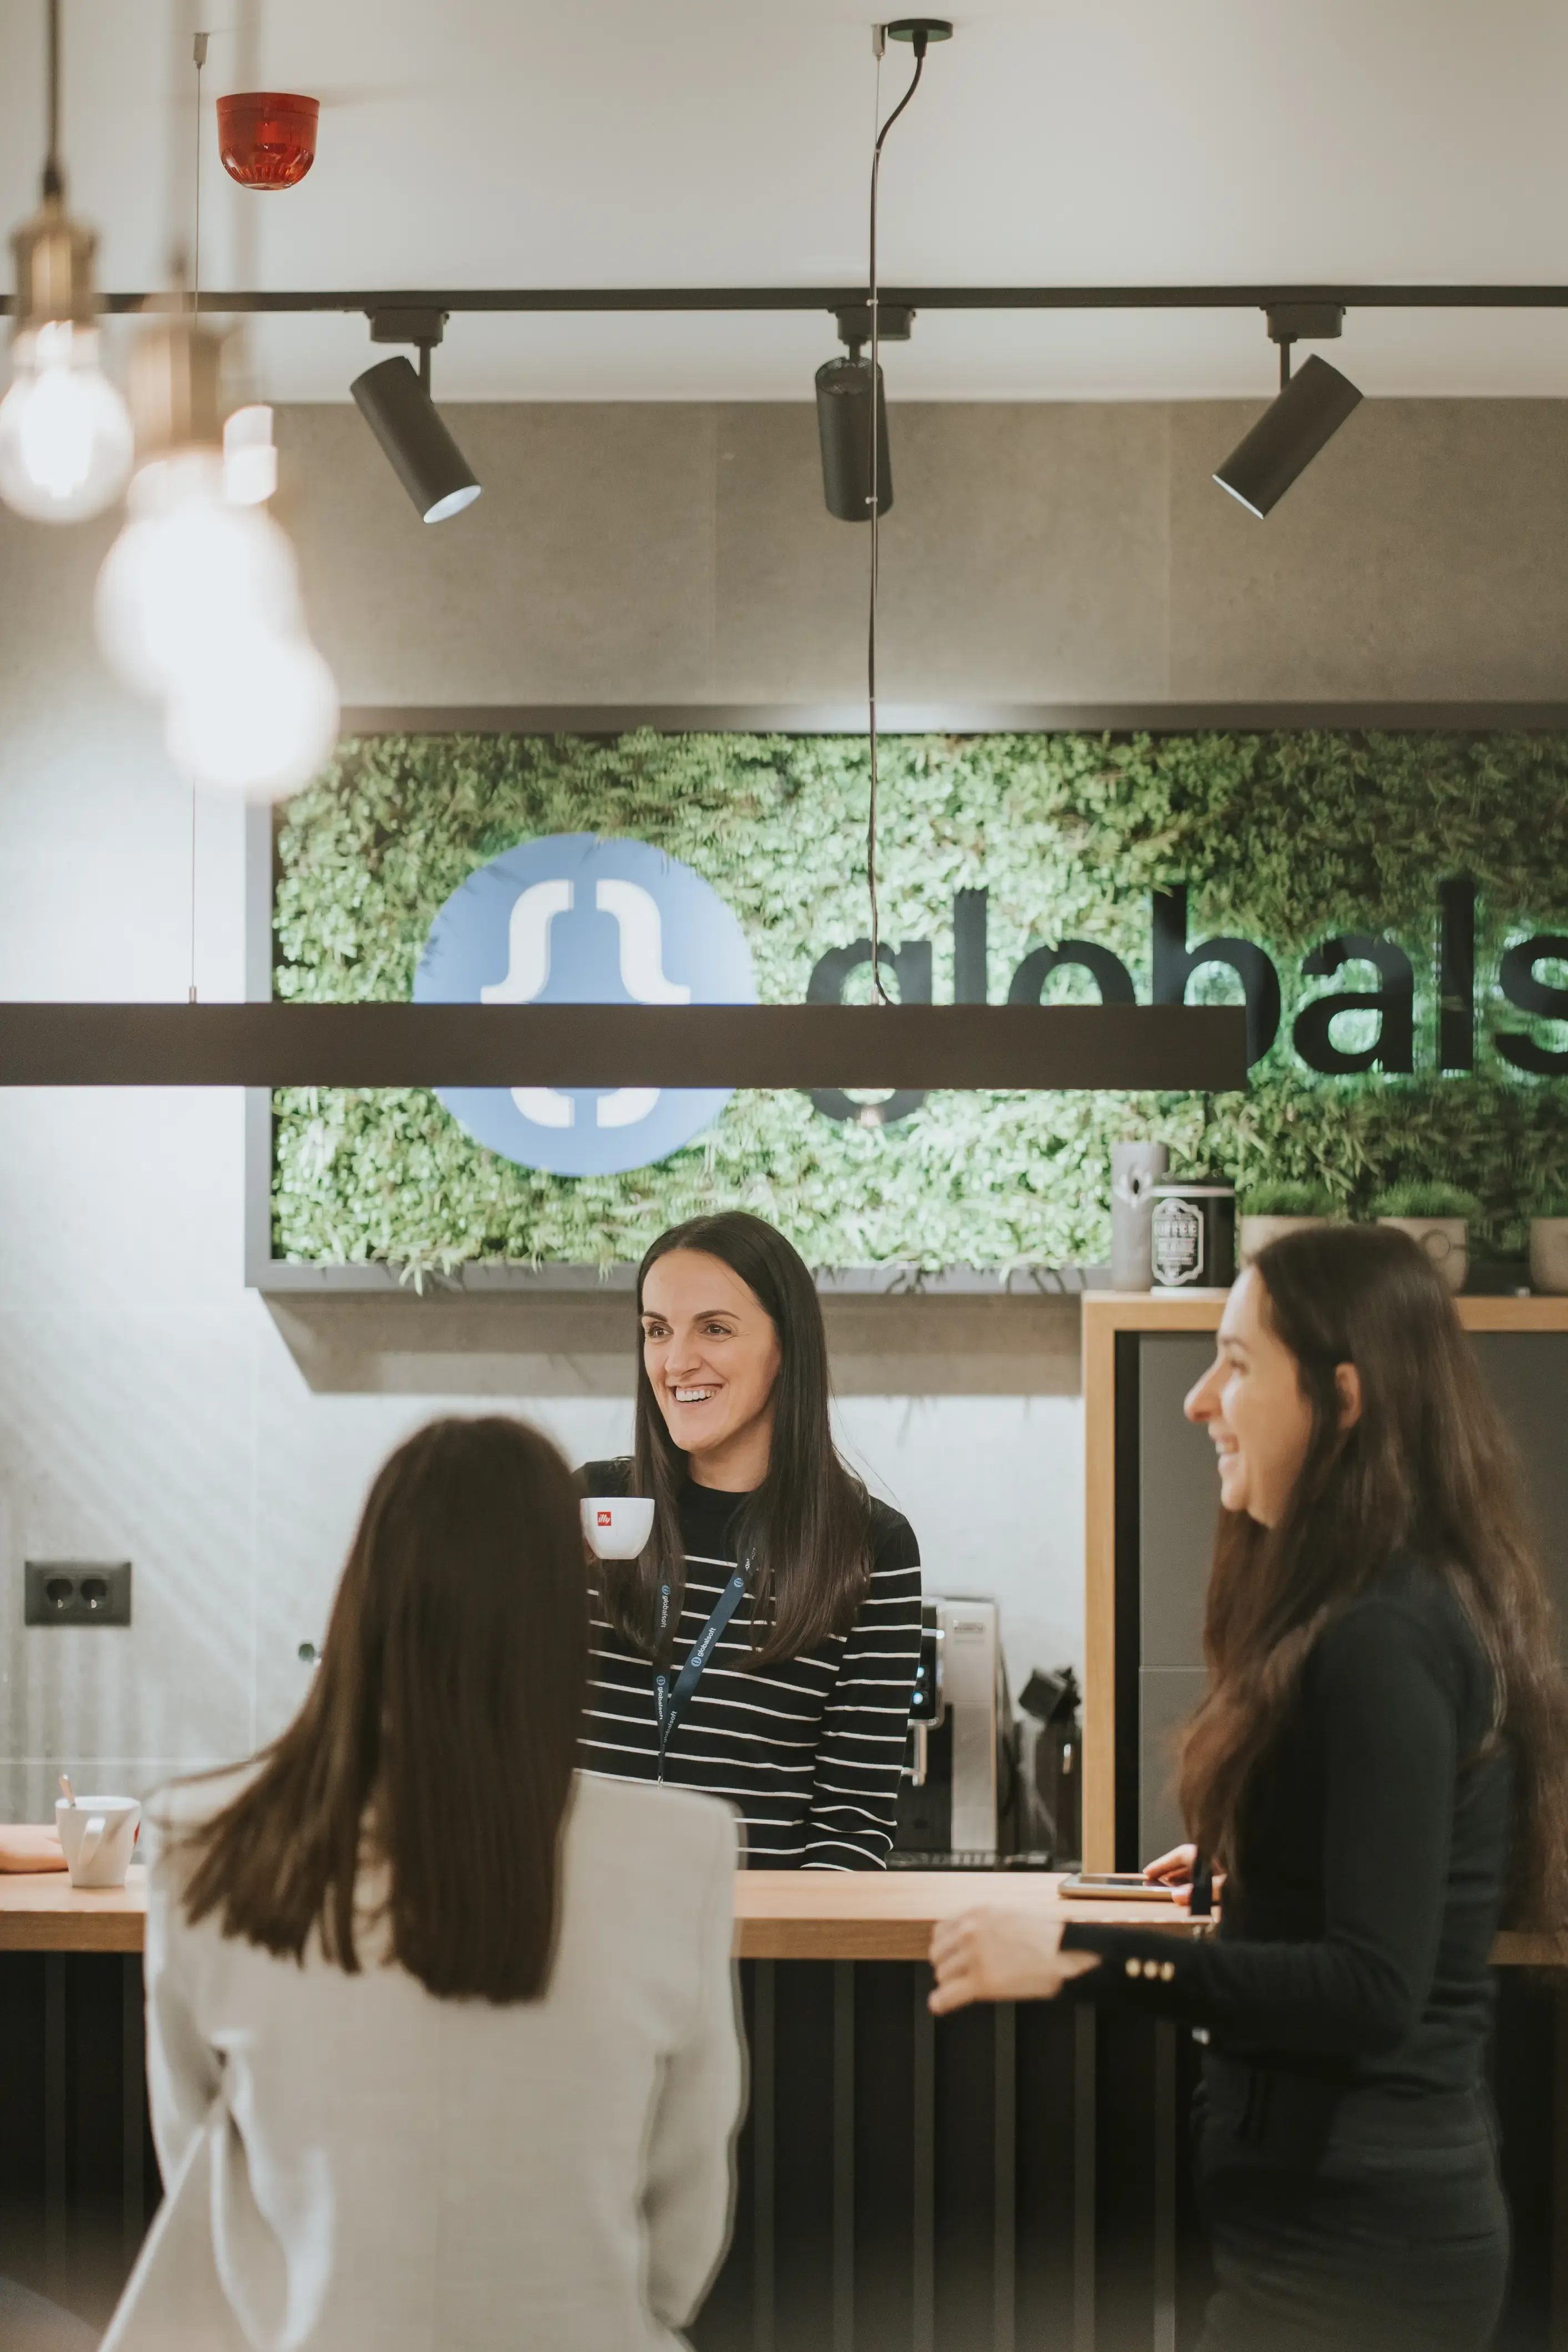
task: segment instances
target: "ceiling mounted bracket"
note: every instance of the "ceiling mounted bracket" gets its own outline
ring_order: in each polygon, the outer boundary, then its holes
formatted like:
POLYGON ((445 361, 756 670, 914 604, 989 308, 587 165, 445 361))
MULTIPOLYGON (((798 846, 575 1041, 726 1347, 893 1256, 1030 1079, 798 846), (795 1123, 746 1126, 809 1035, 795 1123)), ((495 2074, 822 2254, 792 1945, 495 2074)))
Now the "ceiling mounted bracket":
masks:
MULTIPOLYGON (((839 339, 848 347, 852 360, 858 360, 861 347, 872 340, 873 320, 868 302, 837 308, 835 311, 839 339)), ((878 340, 882 342, 909 341, 916 312, 912 306, 879 301, 878 340)))
POLYGON ((922 37, 925 43, 942 41, 952 37, 953 26, 951 21, 921 16, 889 22, 882 28, 889 38, 908 43, 915 43, 922 37))
POLYGON ((442 342, 448 312, 433 307, 399 306, 378 308, 368 311, 372 341, 379 343, 413 344, 419 349, 419 381, 427 394, 431 389, 430 352, 442 342))
POLYGON ((1291 351, 1296 341, 1338 339, 1342 331, 1345 311, 1343 304, 1328 300, 1277 302, 1264 306, 1268 333, 1279 350, 1279 379, 1281 390, 1291 382, 1291 351))
POLYGON ((1289 301, 1268 305, 1265 312, 1270 339, 1281 345, 1300 340, 1337 339, 1342 335, 1346 308, 1339 302, 1289 301))

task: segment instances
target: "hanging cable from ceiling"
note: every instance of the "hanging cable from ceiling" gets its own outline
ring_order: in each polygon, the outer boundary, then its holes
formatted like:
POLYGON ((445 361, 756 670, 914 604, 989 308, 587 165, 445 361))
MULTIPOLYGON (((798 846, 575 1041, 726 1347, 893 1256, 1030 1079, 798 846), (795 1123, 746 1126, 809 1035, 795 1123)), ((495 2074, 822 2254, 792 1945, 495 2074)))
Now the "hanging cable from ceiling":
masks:
POLYGON ((879 27, 879 36, 909 42, 914 50, 914 71, 907 89, 875 137, 871 164, 868 231, 869 395, 867 401, 869 490, 866 500, 870 531, 867 665, 869 768, 867 855, 871 937, 871 973, 876 1002, 889 1003, 880 968, 880 922, 877 863, 879 803, 878 636, 879 590, 879 527, 885 449, 885 417, 879 364, 880 332, 878 249, 879 163, 889 133, 911 101, 921 80, 929 43, 952 37, 952 25, 944 20, 910 18, 879 27))
POLYGON ((46 152, 39 211, 12 236, 16 276, 12 385, 0 405, 0 497, 19 514, 44 522, 68 522, 100 513, 121 493, 130 473, 132 455, 132 425, 126 405, 100 366, 99 300, 94 281, 95 233, 67 215, 60 144, 61 0, 46 0, 46 152))

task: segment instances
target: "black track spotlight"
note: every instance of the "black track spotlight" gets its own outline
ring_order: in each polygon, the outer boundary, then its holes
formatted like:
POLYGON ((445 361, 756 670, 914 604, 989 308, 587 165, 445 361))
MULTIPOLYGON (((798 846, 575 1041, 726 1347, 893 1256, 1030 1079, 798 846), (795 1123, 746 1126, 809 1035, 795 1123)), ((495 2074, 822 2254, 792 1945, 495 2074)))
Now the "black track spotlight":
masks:
POLYGON ((1289 348, 1299 337, 1338 337, 1342 329, 1344 310, 1335 303, 1274 304, 1267 312, 1270 337, 1279 345, 1281 388, 1278 397, 1212 478, 1258 519, 1267 515, 1359 404, 1363 395, 1342 373, 1315 354, 1292 376, 1289 348))
POLYGON ((437 311, 384 310, 372 314, 373 341, 416 342, 421 354, 418 373, 403 355, 381 362, 357 377, 350 386, 353 397, 426 524, 439 521, 461 511, 479 497, 481 487, 433 404, 430 392, 430 351, 441 339, 444 316, 437 311))
MULTIPOLYGON (((830 514, 842 520, 863 523, 869 520, 871 491, 868 416, 872 375, 870 361, 855 356, 832 359, 817 370, 815 382, 826 502, 830 514)), ((893 498, 883 376, 879 364, 876 372, 877 430, 879 446, 877 507, 879 514, 889 510, 893 498)))
MULTIPOLYGON (((871 492, 869 409, 872 376, 871 362, 861 356, 862 346, 871 340, 871 317, 868 304, 837 311, 839 335, 848 347, 848 356, 829 361, 817 371, 815 381, 826 504, 835 518, 857 523, 869 520, 871 492)), ((884 380, 879 363, 876 372, 878 454, 877 466, 877 508, 879 515, 888 512, 893 499, 884 380)), ((905 306, 880 305, 879 341, 908 340, 914 312, 905 306)))

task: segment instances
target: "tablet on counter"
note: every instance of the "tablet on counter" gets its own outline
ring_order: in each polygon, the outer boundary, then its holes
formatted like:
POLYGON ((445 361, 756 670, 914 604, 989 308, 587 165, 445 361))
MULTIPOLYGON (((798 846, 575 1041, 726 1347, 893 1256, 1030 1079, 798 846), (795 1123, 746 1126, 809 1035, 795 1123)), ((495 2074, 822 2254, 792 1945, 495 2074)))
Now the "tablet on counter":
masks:
POLYGON ((1080 1873, 1064 1877, 1058 1891, 1063 1897, 1096 1900, 1133 1899, 1174 1902, 1173 1893, 1169 1886, 1146 1880, 1141 1873, 1080 1873))

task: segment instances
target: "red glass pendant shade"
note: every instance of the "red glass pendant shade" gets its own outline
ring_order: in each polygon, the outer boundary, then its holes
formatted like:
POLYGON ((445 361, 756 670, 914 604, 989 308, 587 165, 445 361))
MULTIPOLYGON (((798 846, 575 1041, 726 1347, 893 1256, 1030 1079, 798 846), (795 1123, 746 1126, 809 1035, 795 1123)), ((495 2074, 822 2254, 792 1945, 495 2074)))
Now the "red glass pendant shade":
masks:
POLYGON ((226 170, 242 186, 260 192, 294 186, 307 174, 315 158, 320 105, 315 98, 274 92, 247 92, 218 98, 217 110, 220 154, 226 170))

